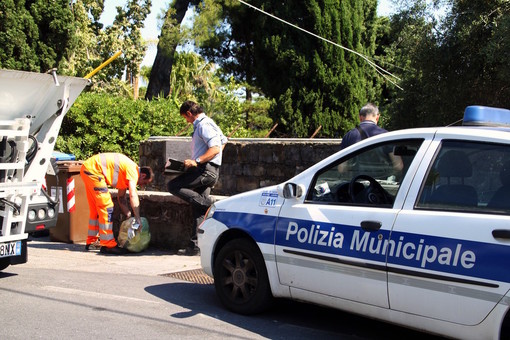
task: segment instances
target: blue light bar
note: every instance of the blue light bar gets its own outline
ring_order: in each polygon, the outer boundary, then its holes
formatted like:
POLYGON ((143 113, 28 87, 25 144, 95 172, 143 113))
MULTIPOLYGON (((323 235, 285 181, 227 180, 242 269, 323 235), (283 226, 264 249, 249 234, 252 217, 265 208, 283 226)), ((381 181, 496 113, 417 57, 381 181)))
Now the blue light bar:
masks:
POLYGON ((499 126, 510 127, 510 110, 506 109, 489 107, 483 106, 468 106, 465 110, 464 114, 463 123, 462 125, 467 126, 499 126))

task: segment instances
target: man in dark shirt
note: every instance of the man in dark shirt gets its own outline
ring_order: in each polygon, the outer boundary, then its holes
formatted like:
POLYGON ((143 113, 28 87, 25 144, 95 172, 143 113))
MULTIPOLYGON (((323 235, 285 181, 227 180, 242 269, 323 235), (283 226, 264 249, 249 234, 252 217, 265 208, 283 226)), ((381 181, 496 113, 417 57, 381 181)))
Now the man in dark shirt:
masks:
MULTIPOLYGON (((382 128, 377 125, 380 115, 378 107, 371 103, 368 103, 362 107, 359 113, 360 125, 346 133, 342 140, 340 150, 341 150, 358 142, 369 137, 388 132, 388 131, 382 128)), ((378 156, 380 157, 375 157, 371 153, 369 163, 377 162, 381 160, 385 160, 391 164, 396 171, 399 172, 403 169, 403 162, 401 157, 394 155, 393 149, 388 149, 377 149, 384 152, 378 156)), ((346 171, 346 163, 340 163, 337 171, 342 172, 346 171)))
POLYGON ((342 140, 341 144, 340 149, 343 149, 360 141, 366 138, 383 133, 388 131, 382 128, 377 125, 380 115, 378 107, 371 103, 367 103, 366 105, 362 107, 359 113, 360 123, 357 127, 353 129, 346 133, 342 140))

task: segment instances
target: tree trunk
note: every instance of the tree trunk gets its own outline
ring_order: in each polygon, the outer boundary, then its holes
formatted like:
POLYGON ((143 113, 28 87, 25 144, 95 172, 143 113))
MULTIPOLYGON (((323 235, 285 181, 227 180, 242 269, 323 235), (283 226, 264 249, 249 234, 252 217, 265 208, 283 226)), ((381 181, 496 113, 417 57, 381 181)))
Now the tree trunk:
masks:
POLYGON ((133 78, 133 99, 136 100, 138 99, 139 95, 139 75, 135 75, 133 78))
MULTIPOLYGON (((161 41, 158 44, 156 57, 150 73, 149 81, 145 98, 150 100, 161 95, 164 97, 168 96, 170 92, 170 76, 172 69, 174 59, 174 55, 179 41, 175 41, 170 48, 163 48, 161 41)), ((165 21, 162 27, 162 30, 169 30, 175 28, 173 22, 180 26, 190 3, 194 4, 198 2, 197 0, 176 0, 173 6, 175 10, 175 15, 170 15, 170 9, 165 16, 165 21)), ((164 34, 160 34, 160 38, 165 35, 164 34)))

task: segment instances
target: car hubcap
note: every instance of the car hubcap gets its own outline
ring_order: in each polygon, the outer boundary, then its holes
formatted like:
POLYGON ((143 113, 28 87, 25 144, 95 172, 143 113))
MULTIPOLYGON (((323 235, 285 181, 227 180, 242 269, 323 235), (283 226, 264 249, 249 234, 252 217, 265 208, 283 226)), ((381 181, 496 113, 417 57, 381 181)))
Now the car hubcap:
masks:
POLYGON ((255 293, 258 281, 256 271, 254 267, 253 262, 239 251, 235 251, 231 257, 224 259, 223 266, 225 269, 225 276, 223 282, 224 288, 229 294, 231 299, 241 302, 249 299, 255 293))

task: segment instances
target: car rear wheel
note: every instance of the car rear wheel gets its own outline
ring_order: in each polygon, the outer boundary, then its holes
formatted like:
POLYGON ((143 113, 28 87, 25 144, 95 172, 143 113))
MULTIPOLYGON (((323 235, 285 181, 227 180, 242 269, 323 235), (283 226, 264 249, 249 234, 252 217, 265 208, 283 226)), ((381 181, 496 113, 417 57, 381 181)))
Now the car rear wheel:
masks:
POLYGON ((262 256, 258 248, 254 243, 246 239, 237 239, 227 242, 224 247, 220 250, 214 264, 214 282, 217 295, 224 306, 231 311, 242 314, 253 314, 261 312, 268 308, 272 301, 272 296, 268 279, 267 270, 262 256))

